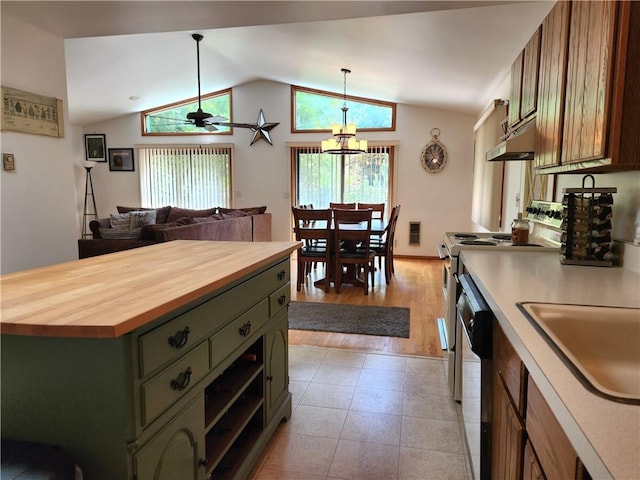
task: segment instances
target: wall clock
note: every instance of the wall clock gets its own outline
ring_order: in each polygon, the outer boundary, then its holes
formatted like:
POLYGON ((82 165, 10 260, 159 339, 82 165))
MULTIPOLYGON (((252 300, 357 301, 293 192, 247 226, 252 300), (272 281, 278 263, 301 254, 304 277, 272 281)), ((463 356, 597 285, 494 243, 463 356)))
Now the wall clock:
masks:
POLYGON ((424 169, 430 173, 436 173, 441 171, 445 166, 447 158, 447 152, 445 147, 438 139, 441 131, 437 128, 431 129, 432 141, 423 148, 421 155, 421 162, 424 169))

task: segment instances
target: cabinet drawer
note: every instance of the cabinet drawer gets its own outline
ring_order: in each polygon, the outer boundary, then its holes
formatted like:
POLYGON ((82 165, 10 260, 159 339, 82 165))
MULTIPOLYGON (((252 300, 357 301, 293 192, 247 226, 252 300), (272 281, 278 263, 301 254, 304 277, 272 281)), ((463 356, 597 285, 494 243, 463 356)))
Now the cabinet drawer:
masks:
POLYGON ((248 309, 255 301, 265 297, 279 287, 286 284, 289 280, 290 274, 290 264, 288 259, 249 279, 235 287, 215 297, 153 330, 141 336, 139 341, 140 357, 140 378, 145 377, 160 367, 174 360, 212 333, 223 327, 232 319, 240 313, 248 309))
POLYGON ((269 304, 267 299, 264 300, 239 317, 219 332, 210 338, 211 365, 215 367, 230 354, 251 338, 253 334, 267 322, 269 318, 269 304))
POLYGON ((209 355, 208 342, 204 341, 192 351, 146 383, 142 387, 142 401, 143 423, 147 424, 169 406, 176 401, 208 373, 209 369, 209 355))
POLYGON ((288 305, 290 301, 291 286, 287 283, 269 296, 269 316, 272 317, 276 315, 288 305))

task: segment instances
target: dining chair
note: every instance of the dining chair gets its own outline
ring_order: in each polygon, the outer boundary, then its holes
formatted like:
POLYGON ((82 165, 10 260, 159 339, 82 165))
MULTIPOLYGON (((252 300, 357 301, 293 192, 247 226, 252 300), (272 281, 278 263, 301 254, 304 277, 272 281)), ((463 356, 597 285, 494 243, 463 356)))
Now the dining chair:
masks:
POLYGON ((385 279, 386 284, 389 285, 391 278, 395 272, 393 260, 394 254, 395 233, 400 209, 400 205, 396 205, 392 209, 387 226, 384 233, 384 240, 378 244, 372 244, 372 249, 380 261, 384 257, 385 279))
POLYGON ((372 218, 376 219, 376 218, 380 219, 384 219, 385 203, 357 203, 356 208, 361 210, 372 209, 372 218))
POLYGON ((370 248, 372 210, 359 210, 333 209, 334 236, 335 288, 336 293, 340 292, 345 266, 355 276, 362 266, 364 273, 362 280, 365 295, 368 295, 369 283, 369 275, 371 279, 371 287, 374 288, 375 254, 370 248))
POLYGON ((329 204, 329 208, 334 209, 356 209, 356 203, 340 203, 330 202, 329 204))
POLYGON ((291 207, 294 219, 294 228, 296 240, 304 244, 297 250, 297 292, 301 291, 301 287, 304 279, 309 272, 312 265, 320 262, 325 264, 325 273, 324 286, 325 292, 329 292, 330 284, 330 275, 328 275, 329 268, 331 264, 331 247, 330 249, 332 209, 312 209, 291 207))

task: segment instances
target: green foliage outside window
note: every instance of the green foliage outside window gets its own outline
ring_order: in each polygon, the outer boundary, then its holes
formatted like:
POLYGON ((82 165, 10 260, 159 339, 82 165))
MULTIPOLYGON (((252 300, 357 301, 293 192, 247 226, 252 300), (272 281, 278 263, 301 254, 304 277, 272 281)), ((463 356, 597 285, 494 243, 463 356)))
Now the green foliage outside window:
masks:
MULTIPOLYGON (((324 93, 306 90, 299 87, 294 87, 294 99, 295 123, 294 130, 298 131, 317 130, 329 130, 333 124, 342 124, 342 113, 341 109, 344 104, 344 97, 336 94, 324 93)), ((355 123, 359 131, 364 130, 390 130, 394 128, 395 104, 384 102, 369 102, 347 98, 347 119, 349 123, 355 123)))
MULTIPOLYGON (((192 99, 187 103, 169 106, 165 106, 142 112, 144 127, 143 135, 164 134, 196 134, 200 135, 205 134, 217 134, 230 132, 230 127, 216 127, 216 131, 210 131, 196 126, 187 122, 187 113, 198 111, 198 103, 197 99, 192 99)), ((213 116, 218 116, 223 117, 231 121, 231 90, 225 90, 222 92, 217 92, 202 97, 201 106, 203 111, 209 113, 213 116)))

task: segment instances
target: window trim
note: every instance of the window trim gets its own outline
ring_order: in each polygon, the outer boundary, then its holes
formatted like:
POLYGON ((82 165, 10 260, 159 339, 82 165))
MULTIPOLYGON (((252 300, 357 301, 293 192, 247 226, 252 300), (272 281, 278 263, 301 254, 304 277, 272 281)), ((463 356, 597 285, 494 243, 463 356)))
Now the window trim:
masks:
MULTIPOLYGON (((148 109, 140 112, 141 132, 141 136, 174 136, 229 135, 233 135, 233 127, 229 127, 229 131, 210 131, 204 130, 197 132, 146 132, 146 119, 147 115, 160 112, 198 102, 198 96, 187 99, 148 109)), ((233 101, 232 88, 228 88, 208 93, 201 96, 201 102, 211 98, 228 94, 229 98, 229 105, 230 115, 229 122, 233 122, 232 116, 233 114, 233 101)))
MULTIPOLYGON (((313 129, 305 130, 297 129, 295 124, 296 114, 296 94, 298 91, 336 98, 340 100, 344 100, 344 94, 337 93, 295 85, 291 85, 291 96, 290 100, 291 106, 291 133, 317 133, 332 132, 331 127, 324 129, 313 129)), ((346 95, 347 100, 368 104, 380 106, 390 107, 392 111, 391 127, 385 128, 362 128, 358 127, 358 132, 369 132, 392 131, 396 131, 396 125, 397 103, 356 96, 346 95)))

